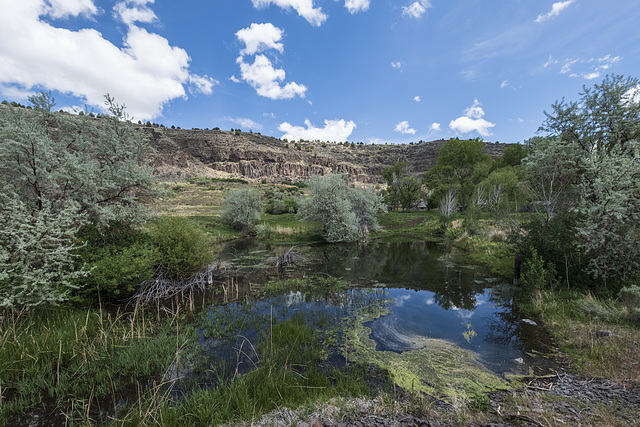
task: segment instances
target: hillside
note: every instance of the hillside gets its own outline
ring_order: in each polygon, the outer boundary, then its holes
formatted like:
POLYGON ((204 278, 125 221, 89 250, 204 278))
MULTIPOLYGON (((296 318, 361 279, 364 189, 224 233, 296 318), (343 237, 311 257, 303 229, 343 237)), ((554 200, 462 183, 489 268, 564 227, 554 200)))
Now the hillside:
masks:
MULTIPOLYGON (((266 180, 276 182, 284 180, 300 180, 315 175, 333 172, 348 173, 353 181, 365 183, 384 182, 380 174, 384 168, 404 161, 408 162, 407 170, 412 174, 420 174, 434 166, 440 147, 444 144, 444 140, 401 145, 347 145, 328 143, 306 142, 288 143, 276 138, 253 133, 212 130, 196 130, 174 129, 141 126, 155 151, 152 157, 152 163, 162 179, 172 180, 198 176, 220 176, 239 177, 252 180, 266 180)), ((486 143, 485 152, 496 158, 501 156, 504 149, 508 144, 486 143)))

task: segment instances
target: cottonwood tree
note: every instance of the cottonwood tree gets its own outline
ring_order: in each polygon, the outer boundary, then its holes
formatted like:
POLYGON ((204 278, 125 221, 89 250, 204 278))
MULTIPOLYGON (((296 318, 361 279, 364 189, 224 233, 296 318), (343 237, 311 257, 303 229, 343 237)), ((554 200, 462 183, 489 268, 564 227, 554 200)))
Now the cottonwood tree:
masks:
POLYGON ((409 212, 414 203, 419 199, 422 194, 422 182, 418 179, 408 175, 406 170, 407 162, 400 162, 392 166, 383 169, 382 174, 383 178, 387 181, 387 188, 385 191, 385 198, 387 202, 394 210, 400 207, 406 212, 409 212))
POLYGON ((72 279, 85 273, 73 267, 73 256, 79 229, 90 222, 104 228, 114 222, 140 222, 143 217, 137 197, 150 191, 154 180, 146 159, 149 148, 143 136, 131 127, 124 108, 107 95, 104 100, 111 116, 102 116, 98 119, 50 112, 56 102, 49 92, 30 97, 34 110, 7 107, 0 109, 0 187, 2 191, 0 216, 0 307, 30 306, 63 301, 69 293, 72 279))
POLYGON ((490 156, 484 153, 485 144, 481 139, 461 140, 457 138, 452 138, 441 147, 435 166, 425 174, 423 179, 426 187, 430 189, 434 198, 438 201, 452 186, 457 194, 460 207, 465 210, 471 201, 476 185, 488 175, 493 162, 490 156))

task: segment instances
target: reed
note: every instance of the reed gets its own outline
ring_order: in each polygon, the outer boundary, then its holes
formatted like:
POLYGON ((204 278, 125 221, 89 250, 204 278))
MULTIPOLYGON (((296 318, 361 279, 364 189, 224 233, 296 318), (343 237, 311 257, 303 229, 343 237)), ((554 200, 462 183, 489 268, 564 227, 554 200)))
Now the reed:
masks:
POLYGON ((143 309, 137 308, 132 312, 112 312, 102 309, 60 308, 24 312, 5 312, 0 321, 0 369, 1 399, 3 416, 9 419, 34 408, 54 405, 72 421, 93 422, 93 417, 101 411, 114 412, 123 395, 137 384, 146 384, 148 379, 160 374, 169 366, 186 342, 194 340, 195 331, 177 329, 179 312, 172 317, 165 313, 159 322, 151 322, 143 309))

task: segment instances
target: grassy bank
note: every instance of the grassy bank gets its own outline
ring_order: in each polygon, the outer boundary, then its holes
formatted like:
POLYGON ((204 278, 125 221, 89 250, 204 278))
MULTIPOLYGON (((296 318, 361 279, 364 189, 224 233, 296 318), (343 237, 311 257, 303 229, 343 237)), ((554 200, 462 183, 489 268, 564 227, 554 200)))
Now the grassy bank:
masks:
POLYGON ((194 330, 182 327, 184 316, 162 312, 148 312, 137 310, 129 313, 111 312, 105 310, 60 307, 26 312, 5 312, 0 323, 0 382, 2 388, 0 396, 1 408, 0 423, 9 424, 23 413, 40 409, 57 424, 62 420, 88 422, 104 411, 117 412, 128 398, 137 398, 153 381, 162 382, 165 374, 182 353, 194 343, 194 330))
POLYGON ((609 298, 598 298, 589 293, 584 293, 573 291, 546 291, 533 292, 520 306, 533 316, 541 320, 552 336, 564 355, 569 369, 582 376, 607 378, 622 383, 629 381, 640 381, 640 324, 635 316, 620 301, 609 298))

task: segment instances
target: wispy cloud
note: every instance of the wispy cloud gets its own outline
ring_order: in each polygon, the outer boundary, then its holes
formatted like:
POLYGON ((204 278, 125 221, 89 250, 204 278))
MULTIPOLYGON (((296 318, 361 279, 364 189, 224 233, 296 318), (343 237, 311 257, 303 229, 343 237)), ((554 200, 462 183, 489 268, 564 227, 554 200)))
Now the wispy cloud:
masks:
POLYGON ((567 58, 563 60, 554 59, 550 56, 548 61, 542 67, 553 70, 558 70, 554 65, 563 64, 557 72, 560 74, 564 74, 570 77, 575 78, 581 77, 586 80, 592 80, 600 77, 615 64, 619 62, 622 58, 608 54, 599 58, 591 58, 587 60, 579 58, 567 58))
POLYGON ((402 71, 403 65, 404 65, 403 62, 399 61, 393 61, 395 62, 391 62, 392 69, 393 68, 397 70, 402 71))
POLYGON ((571 4, 575 3, 575 0, 566 0, 568 1, 557 2, 552 5, 552 9, 548 13, 539 15, 535 20, 536 23, 541 23, 550 20, 550 19, 558 16, 562 12, 568 8, 571 4))
POLYGON ((253 120, 248 118, 236 117, 237 118, 229 117, 225 117, 225 120, 236 124, 245 129, 250 129, 261 130, 263 126, 253 120))
POLYGON ((284 9, 294 9, 297 13, 311 24, 315 26, 320 26, 327 20, 327 15, 323 13, 320 7, 316 8, 315 9, 313 0, 251 0, 255 8, 265 8, 272 4, 280 7, 284 9))
POLYGON ((418 19, 422 17, 426 13, 427 9, 432 8, 431 3, 427 0, 422 0, 414 2, 408 6, 402 6, 403 13, 402 11, 403 16, 406 16, 411 18, 418 19))

